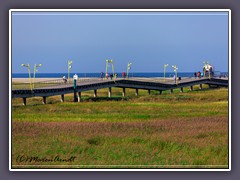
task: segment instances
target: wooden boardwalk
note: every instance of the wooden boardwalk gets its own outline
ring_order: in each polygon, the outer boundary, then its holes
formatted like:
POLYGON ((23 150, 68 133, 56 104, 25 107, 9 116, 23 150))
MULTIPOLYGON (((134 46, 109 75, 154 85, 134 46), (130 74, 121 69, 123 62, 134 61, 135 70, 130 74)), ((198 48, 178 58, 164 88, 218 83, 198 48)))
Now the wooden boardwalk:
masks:
POLYGON ((65 83, 61 80, 55 81, 41 82, 37 82, 33 90, 25 89, 20 89, 22 88, 12 90, 12 98, 23 98, 23 104, 26 105, 26 98, 35 97, 43 97, 43 104, 47 103, 46 102, 46 98, 49 96, 61 95, 61 101, 64 101, 64 94, 74 93, 74 99, 77 103, 81 101, 81 92, 92 90, 94 91, 94 97, 97 97, 97 89, 108 88, 108 96, 111 97, 112 87, 122 88, 122 95, 125 96, 126 94, 125 88, 132 88, 136 90, 136 95, 138 95, 138 89, 144 89, 149 91, 152 90, 158 90, 160 94, 164 91, 169 90, 171 94, 174 89, 180 88, 181 91, 183 91, 183 88, 189 87, 192 91, 194 85, 199 85, 201 90, 203 84, 207 84, 210 86, 217 86, 228 87, 228 78, 210 78, 203 77, 205 78, 183 78, 176 82, 172 79, 168 79, 164 80, 163 78, 133 78, 127 79, 119 78, 115 80, 108 79, 106 80, 98 78, 79 79, 76 83, 76 88, 73 87, 73 82, 69 82, 65 83))

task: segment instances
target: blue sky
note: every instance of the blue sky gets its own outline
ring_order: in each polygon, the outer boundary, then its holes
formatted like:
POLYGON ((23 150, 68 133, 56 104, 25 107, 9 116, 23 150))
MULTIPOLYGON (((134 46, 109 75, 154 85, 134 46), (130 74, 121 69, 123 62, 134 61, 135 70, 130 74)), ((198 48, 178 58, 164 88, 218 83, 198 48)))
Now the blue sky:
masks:
POLYGON ((117 72, 126 71, 127 62, 132 62, 132 72, 163 72, 163 68, 164 64, 169 64, 167 72, 173 71, 170 65, 176 65, 179 72, 192 72, 201 70, 203 65, 203 61, 207 61, 214 66, 217 71, 228 72, 228 16, 227 12, 13 12, 12 17, 12 73, 27 73, 27 69, 20 66, 23 63, 29 63, 33 69, 34 64, 43 64, 38 73, 58 73, 67 72, 67 61, 72 59, 73 63, 71 72, 85 73, 105 71, 105 63, 106 59, 113 59, 115 68, 117 72))

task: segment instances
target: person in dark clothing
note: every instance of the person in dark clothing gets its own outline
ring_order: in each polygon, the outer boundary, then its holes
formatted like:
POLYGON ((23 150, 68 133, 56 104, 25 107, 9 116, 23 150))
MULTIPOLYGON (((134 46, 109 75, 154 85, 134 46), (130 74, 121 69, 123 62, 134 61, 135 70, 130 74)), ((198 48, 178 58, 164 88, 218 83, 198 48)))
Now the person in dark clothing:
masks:
POLYGON ((110 75, 111 81, 113 77, 113 76, 112 72, 110 75))
POLYGON ((102 71, 100 75, 101 79, 103 79, 103 75, 104 75, 102 71))
POLYGON ((196 78, 197 77, 197 73, 195 71, 194 73, 194 77, 196 78))
POLYGON ((197 74, 198 78, 201 78, 201 75, 200 70, 197 74))

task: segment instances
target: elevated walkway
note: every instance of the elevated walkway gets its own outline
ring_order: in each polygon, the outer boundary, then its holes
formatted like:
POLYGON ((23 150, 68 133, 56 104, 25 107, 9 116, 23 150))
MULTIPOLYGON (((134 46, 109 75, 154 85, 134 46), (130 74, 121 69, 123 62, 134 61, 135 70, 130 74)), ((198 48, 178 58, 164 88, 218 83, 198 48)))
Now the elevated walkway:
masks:
POLYGON ((46 103, 46 97, 50 96, 61 95, 63 102, 64 100, 64 94, 74 93, 74 98, 76 95, 77 102, 81 97, 81 92, 92 90, 94 90, 94 96, 97 97, 97 90, 104 88, 109 88, 109 96, 111 96, 111 88, 114 87, 123 88, 123 96, 125 96, 125 88, 131 88, 136 89, 136 95, 138 95, 138 89, 153 90, 159 90, 160 92, 168 90, 171 92, 175 89, 180 88, 182 92, 184 87, 188 87, 192 90, 194 85, 199 85, 201 90, 202 84, 207 84, 210 86, 215 86, 228 87, 228 78, 184 78, 177 82, 177 85, 172 79, 168 79, 164 80, 160 78, 136 78, 124 79, 120 78, 116 80, 104 80, 95 78, 91 78, 86 80, 81 79, 77 81, 76 89, 74 89, 72 81, 68 83, 64 83, 61 81, 56 81, 40 82, 36 83, 34 90, 26 89, 27 85, 23 86, 22 84, 18 89, 15 84, 12 91, 12 98, 23 98, 24 105, 26 102, 26 98, 35 97, 43 97, 43 103, 46 103))

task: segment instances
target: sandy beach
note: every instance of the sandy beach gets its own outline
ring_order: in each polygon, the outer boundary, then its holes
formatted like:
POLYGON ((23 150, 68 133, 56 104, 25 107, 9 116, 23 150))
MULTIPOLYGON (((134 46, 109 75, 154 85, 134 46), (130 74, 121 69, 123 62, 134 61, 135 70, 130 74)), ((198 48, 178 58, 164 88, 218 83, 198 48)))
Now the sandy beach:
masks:
MULTIPOLYGON (((62 78, 35 78, 35 82, 42 82, 47 81, 58 80, 62 80, 62 78)), ((29 78, 12 78, 12 82, 19 83, 24 83, 24 82, 28 83, 29 82, 29 78)), ((33 82, 33 77, 32 80, 33 82)))

